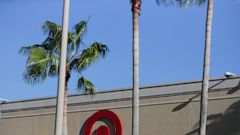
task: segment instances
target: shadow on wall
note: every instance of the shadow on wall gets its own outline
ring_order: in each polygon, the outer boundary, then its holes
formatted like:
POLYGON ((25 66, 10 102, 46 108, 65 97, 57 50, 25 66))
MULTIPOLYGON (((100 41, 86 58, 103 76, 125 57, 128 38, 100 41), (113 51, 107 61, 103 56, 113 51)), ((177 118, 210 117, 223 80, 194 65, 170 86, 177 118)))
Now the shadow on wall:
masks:
MULTIPOLYGON (((240 121, 240 100, 230 105, 228 109, 226 109, 224 113, 220 113, 211 115, 209 115, 207 119, 208 119, 207 130, 207 135, 240 135, 240 127, 239 129, 240 121)), ((172 112, 175 112, 180 110, 184 108, 185 107, 196 98, 200 96, 201 93, 198 93, 192 97, 187 101, 179 105, 172 109, 172 112)), ((187 135, 198 135, 199 122, 197 122, 194 126, 192 131, 186 134, 187 135)), ((228 91, 227 94, 233 94, 239 90, 240 90, 240 80, 237 85, 228 91)), ((213 89, 216 86, 220 84, 226 80, 223 80, 215 84, 209 88, 209 91, 213 89)))
POLYGON ((79 135, 84 135, 84 130, 86 126, 86 120, 80 130, 79 135))
POLYGON ((227 94, 232 94, 236 92, 240 89, 240 81, 239 81, 237 86, 236 86, 227 92, 227 94))
MULTIPOLYGON (((172 112, 175 112, 180 110, 184 108, 185 107, 195 99, 201 95, 201 93, 199 93, 189 99, 188 101, 182 103, 174 108, 173 108, 172 112)), ((209 91, 210 91, 216 87, 217 86, 224 82, 226 79, 222 80, 215 84, 209 87, 209 91)), ((240 85, 240 81, 239 83, 238 87, 240 85)))
MULTIPOLYGON (((189 101, 184 102, 172 109, 172 112, 175 112, 180 110, 184 108, 185 107, 195 99, 201 95, 201 93, 199 93, 195 95, 188 100, 189 101)), ((240 80, 237 85, 228 91, 227 94, 233 94, 239 90, 240 90, 240 80)), ((219 85, 225 81, 226 79, 223 80, 209 87, 209 91, 211 91, 215 87, 219 85)))
MULTIPOLYGON (((239 129, 240 121, 240 100, 231 105, 226 109, 224 113, 215 114, 211 115, 208 116, 207 133, 207 135, 240 135, 240 127, 239 129)), ((187 135, 198 135, 198 131, 199 123, 195 124, 193 128, 194 130, 186 134, 187 135)))

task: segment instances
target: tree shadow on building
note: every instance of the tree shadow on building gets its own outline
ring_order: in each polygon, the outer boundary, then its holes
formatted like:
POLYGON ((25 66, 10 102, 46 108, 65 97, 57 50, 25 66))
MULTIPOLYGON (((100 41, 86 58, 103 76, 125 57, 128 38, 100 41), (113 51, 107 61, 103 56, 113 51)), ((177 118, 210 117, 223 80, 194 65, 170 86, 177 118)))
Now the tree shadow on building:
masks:
MULTIPOLYGON (((207 131, 207 135, 240 135, 240 127, 239 129, 240 121, 240 100, 232 104, 226 109, 224 113, 221 113, 210 115, 208 117, 207 131)), ((192 131, 186 134, 187 135, 198 135, 199 124, 197 122, 194 126, 192 131)))
POLYGON ((84 135, 84 130, 86 126, 86 120, 80 130, 79 135, 84 135))
POLYGON ((237 86, 233 87, 232 89, 227 92, 227 94, 232 94, 238 91, 239 89, 240 91, 240 81, 239 81, 237 86))
MULTIPOLYGON (((184 102, 177 106, 172 109, 172 112, 175 112, 180 110, 187 106, 188 104, 201 95, 201 93, 199 93, 197 94, 192 97, 187 100, 189 101, 184 102)), ((213 85, 209 87, 209 91, 210 91, 215 87, 219 85, 225 81, 227 79, 224 79, 220 81, 213 85)))

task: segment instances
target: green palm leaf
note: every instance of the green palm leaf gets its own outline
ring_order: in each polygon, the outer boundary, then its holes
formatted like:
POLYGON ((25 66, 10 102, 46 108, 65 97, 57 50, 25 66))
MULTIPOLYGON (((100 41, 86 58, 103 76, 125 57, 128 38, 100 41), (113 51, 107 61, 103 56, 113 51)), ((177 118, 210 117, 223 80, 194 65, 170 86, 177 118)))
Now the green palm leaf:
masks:
MULTIPOLYGON (((48 33, 48 35, 44 41, 40 44, 36 44, 31 46, 23 47, 19 50, 19 53, 27 57, 26 68, 23 74, 23 78, 27 83, 31 84, 35 84, 44 81, 48 77, 54 77, 58 75, 59 69, 60 50, 61 40, 62 27, 50 21, 46 21, 42 27, 45 33, 48 33)), ((81 71, 89 66, 100 58, 105 56, 108 50, 107 46, 98 42, 93 43, 93 44, 82 52, 80 48, 82 43, 82 37, 86 31, 87 27, 87 21, 81 21, 74 26, 73 32, 69 32, 68 35, 67 68, 66 72, 70 75, 72 71, 76 71, 81 74, 81 71)), ((93 84, 82 76, 78 81, 78 89, 84 90, 90 94, 95 93, 95 88, 93 84)))
POLYGON ((45 50, 38 48, 32 48, 32 49, 27 60, 27 64, 29 65, 29 64, 44 63, 46 61, 47 57, 47 52, 45 50))
POLYGON ((60 26, 55 23, 50 21, 46 21, 43 25, 42 28, 44 32, 49 34, 50 36, 55 35, 60 31, 61 32, 62 30, 62 26, 60 26))
POLYGON ((62 26, 60 26, 52 22, 48 21, 46 21, 42 27, 44 32, 47 33, 48 33, 48 38, 47 36, 46 40, 41 44, 45 46, 45 49, 49 50, 54 51, 57 53, 60 53, 61 37, 62 30, 62 26))
POLYGON ((27 61, 27 67, 23 75, 24 80, 28 83, 30 84, 34 84, 38 82, 41 82, 46 79, 47 75, 47 53, 43 50, 39 48, 32 48, 29 54, 27 61))
POLYGON ((25 77, 23 77, 26 82, 32 84, 45 80, 48 75, 51 76, 56 76, 58 73, 58 67, 59 65, 58 58, 54 57, 50 52, 45 50, 41 48, 32 48, 27 59, 26 65, 27 67, 23 75, 25 77))
POLYGON ((70 64, 71 69, 73 69, 79 72, 80 72, 89 66, 93 63, 97 61, 100 57, 105 57, 105 56, 108 51, 108 50, 107 46, 97 42, 93 43, 90 47, 86 49, 81 53, 80 57, 73 60, 70 64))
POLYGON ((81 90, 85 93, 90 94, 94 94, 96 91, 95 87, 92 82, 91 82, 85 78, 83 77, 82 77, 78 79, 77 89, 80 90, 81 90))
POLYGON ((47 75, 46 71, 46 67, 45 69, 42 65, 38 64, 39 65, 31 65, 27 67, 23 74, 23 78, 26 83, 31 84, 35 84, 41 82, 46 79, 47 75))
POLYGON ((57 76, 59 71, 59 65, 60 67, 58 58, 54 57, 51 57, 50 61, 49 64, 50 62, 48 73, 49 76, 53 77, 57 76))
POLYGON ((75 25, 74 29, 75 29, 73 41, 72 40, 73 44, 73 47, 77 49, 79 44, 80 44, 82 39, 80 38, 86 33, 87 27, 87 22, 85 21, 81 21, 81 22, 75 25))
POLYGON ((25 47, 20 48, 19 53, 19 54, 28 55, 29 55, 29 54, 33 49, 38 48, 43 48, 43 46, 38 44, 34 44, 36 45, 33 45, 25 47))
POLYGON ((162 5, 169 6, 174 5, 180 7, 187 7, 191 5, 196 5, 198 6, 203 4, 207 1, 205 0, 156 0, 156 2, 158 5, 162 5))

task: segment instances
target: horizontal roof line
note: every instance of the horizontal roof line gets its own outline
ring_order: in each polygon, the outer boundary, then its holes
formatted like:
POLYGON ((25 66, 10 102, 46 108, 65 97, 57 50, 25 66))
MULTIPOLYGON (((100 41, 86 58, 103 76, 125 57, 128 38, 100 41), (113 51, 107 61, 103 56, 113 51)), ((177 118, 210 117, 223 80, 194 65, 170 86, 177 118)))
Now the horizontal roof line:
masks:
MULTIPOLYGON (((165 96, 172 96, 195 93, 199 93, 201 89, 201 82, 203 81, 192 81, 190 82, 178 83, 172 84, 158 85, 141 87, 140 93, 140 97, 141 99, 146 98, 155 98, 165 96)), ((72 105, 77 104, 92 104, 106 102, 119 101, 126 100, 130 100, 132 96, 132 91, 129 89, 121 89, 119 90, 98 92, 94 97, 87 96, 84 94, 73 94, 69 96, 68 100, 68 104, 72 105)), ((24 110, 40 108, 52 107, 56 106, 56 97, 46 97, 44 98, 32 99, 16 101, 7 102, 3 104, 2 104, 1 108, 3 112, 19 110, 24 110)), ((214 79, 210 80, 209 87, 211 93, 211 91, 222 90, 231 90, 234 88, 239 88, 240 86, 240 77, 236 77, 234 78, 224 78, 214 79)))
MULTIPOLYGON (((165 87, 177 85, 181 85, 197 83, 201 83, 203 81, 199 80, 194 80, 192 81, 187 81, 172 83, 160 84, 148 85, 140 87, 140 91, 141 89, 145 89, 157 87, 165 87)), ((18 102, 23 102, 30 101, 41 100, 54 99, 57 97, 55 96, 45 96, 47 97, 42 97, 26 99, 17 100, 4 102, 4 104, 6 104, 18 102)), ((99 94, 114 92, 125 91, 131 90, 133 88, 127 87, 125 88, 119 88, 107 90, 102 90, 95 93, 96 95, 99 94)), ((230 78, 222 77, 220 78, 218 78, 210 79, 210 81, 227 80, 233 79, 237 79, 240 78, 240 77, 234 77, 230 78)), ((85 95, 90 95, 88 94, 78 93, 76 94, 69 94, 68 97, 78 96, 85 95)))

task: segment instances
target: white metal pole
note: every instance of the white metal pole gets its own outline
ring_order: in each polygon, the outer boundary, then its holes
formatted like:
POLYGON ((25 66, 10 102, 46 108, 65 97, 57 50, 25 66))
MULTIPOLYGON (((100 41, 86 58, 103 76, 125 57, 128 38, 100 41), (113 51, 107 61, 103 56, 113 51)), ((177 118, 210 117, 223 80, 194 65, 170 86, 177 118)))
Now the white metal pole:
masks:
POLYGON ((66 67, 66 62, 67 50, 68 32, 68 26, 69 14, 69 10, 70 0, 64 0, 63 12, 62 23, 63 28, 62 32, 61 47, 61 52, 60 65, 60 69, 58 83, 58 91, 57 102, 57 106, 55 120, 55 131, 54 129, 55 135, 62 135, 63 123, 63 118, 64 100, 65 83, 66 67))

